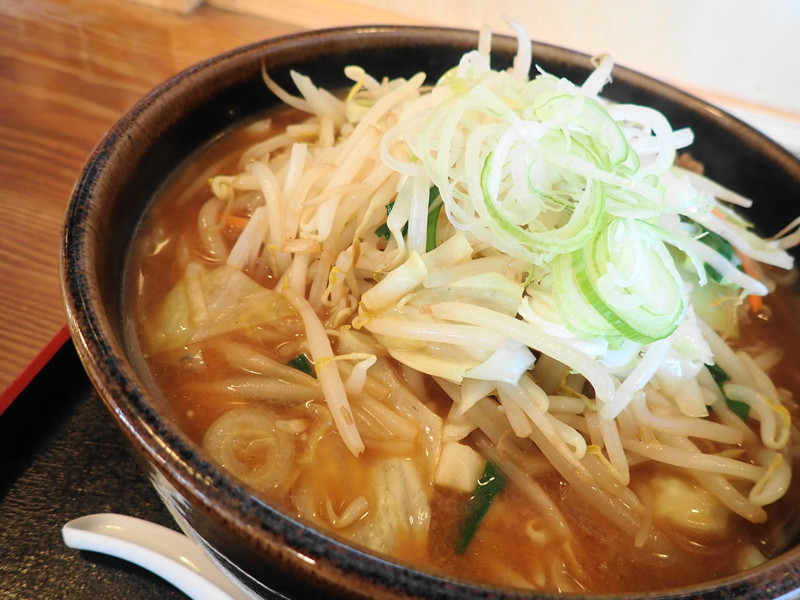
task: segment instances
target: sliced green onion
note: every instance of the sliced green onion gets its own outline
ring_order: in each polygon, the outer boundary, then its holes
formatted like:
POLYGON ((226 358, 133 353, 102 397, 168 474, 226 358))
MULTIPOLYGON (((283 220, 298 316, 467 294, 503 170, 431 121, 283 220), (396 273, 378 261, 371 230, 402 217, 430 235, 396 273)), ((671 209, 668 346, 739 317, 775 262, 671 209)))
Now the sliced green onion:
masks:
POLYGON ((579 249, 590 239, 596 228, 603 213, 604 201, 603 187, 601 183, 588 184, 578 197, 572 198, 571 214, 565 224, 559 227, 537 231, 516 222, 507 211, 490 181, 495 169, 502 169, 502 165, 495 164, 494 153, 490 153, 485 160, 481 176, 481 185, 484 206, 489 217, 489 224, 492 231, 501 241, 510 247, 518 248, 517 255, 524 254, 523 258, 535 261, 540 254, 563 254, 579 249))
POLYGON ((592 240, 582 248, 557 262, 554 286, 563 320, 581 334, 592 337, 599 335, 609 339, 621 337, 643 344, 666 338, 677 328, 684 316, 687 302, 684 284, 664 243, 636 220, 621 219, 607 222, 592 240))
POLYGON ((553 263, 553 290, 556 303, 563 320, 573 331, 591 338, 601 338, 607 340, 612 346, 619 346, 623 339, 619 332, 587 299, 579 283, 572 263, 573 259, 572 254, 565 254, 557 257, 553 263), (570 307, 562 311, 561 307, 570 307))
MULTIPOLYGON (((635 157, 635 153, 631 151, 626 138, 618 124, 604 108, 597 101, 578 94, 561 94, 548 99, 535 108, 535 116, 542 121, 559 125, 569 130, 570 136, 585 140, 602 167, 609 170, 613 167, 624 163, 630 157, 635 157)), ((630 173, 638 167, 638 156, 631 163, 630 173)))

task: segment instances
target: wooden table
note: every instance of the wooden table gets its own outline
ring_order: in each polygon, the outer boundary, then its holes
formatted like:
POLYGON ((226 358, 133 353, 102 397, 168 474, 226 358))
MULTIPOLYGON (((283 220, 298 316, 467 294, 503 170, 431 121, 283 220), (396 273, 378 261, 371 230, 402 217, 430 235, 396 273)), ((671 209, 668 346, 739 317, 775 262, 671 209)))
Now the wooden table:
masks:
POLYGON ((71 190, 87 156, 109 127, 143 94, 169 76, 194 63, 240 45, 298 30, 298 26, 275 20, 245 16, 204 5, 185 16, 119 0, 0 0, 0 245, 0 391, 6 390, 66 322, 60 294, 58 263, 61 224, 71 190))

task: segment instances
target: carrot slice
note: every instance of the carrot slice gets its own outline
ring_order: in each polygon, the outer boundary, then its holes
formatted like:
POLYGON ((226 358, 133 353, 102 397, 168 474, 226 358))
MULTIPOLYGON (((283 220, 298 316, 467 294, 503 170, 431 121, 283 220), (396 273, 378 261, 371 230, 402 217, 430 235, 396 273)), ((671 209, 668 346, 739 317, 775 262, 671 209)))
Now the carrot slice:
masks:
POLYGON ((239 231, 243 230, 249 221, 249 218, 240 216, 232 215, 228 215, 226 222, 228 227, 239 231))
MULTIPOLYGON (((741 262, 742 269, 746 274, 755 279, 759 279, 759 272, 752 258, 736 250, 736 252, 741 262)), ((764 306, 763 297, 758 295, 750 294, 746 299, 751 311, 758 316, 764 313, 764 306)))

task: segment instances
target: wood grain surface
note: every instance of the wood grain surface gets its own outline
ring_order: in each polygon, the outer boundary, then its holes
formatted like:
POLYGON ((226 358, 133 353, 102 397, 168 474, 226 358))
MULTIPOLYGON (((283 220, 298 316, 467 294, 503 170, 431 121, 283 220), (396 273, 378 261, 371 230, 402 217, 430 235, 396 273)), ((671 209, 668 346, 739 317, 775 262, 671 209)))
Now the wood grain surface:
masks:
POLYGON ((198 61, 244 44, 298 30, 298 26, 275 20, 242 15, 203 5, 185 16, 151 7, 117 0, 0 0, 0 254, 0 391, 5 390, 65 323, 58 274, 59 246, 62 222, 73 184, 91 150, 109 128, 142 95, 168 77, 198 61))

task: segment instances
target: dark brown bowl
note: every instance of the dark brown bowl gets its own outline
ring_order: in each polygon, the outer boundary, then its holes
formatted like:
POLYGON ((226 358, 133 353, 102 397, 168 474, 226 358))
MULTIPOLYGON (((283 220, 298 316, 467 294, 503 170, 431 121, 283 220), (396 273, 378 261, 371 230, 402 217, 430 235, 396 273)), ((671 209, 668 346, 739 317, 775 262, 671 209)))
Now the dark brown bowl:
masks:
MULTIPOLYGON (((269 40, 216 57, 178 74, 148 94, 110 130, 89 159, 76 186, 66 218, 62 259, 62 283, 71 330, 82 360, 96 388, 133 447, 134 452, 181 527, 194 538, 239 581, 260 598, 430 598, 443 599, 556 598, 517 590, 491 588, 468 582, 450 580, 356 549, 329 535, 291 519, 248 494, 233 478, 208 462, 197 446, 172 422, 167 409, 136 366, 136 353, 130 351, 129 324, 122 309, 122 282, 131 236, 157 190, 188 156, 224 132, 249 120, 277 101, 259 78, 262 62, 277 81, 289 88, 288 72, 291 67, 311 77, 320 85, 338 89, 347 84, 341 72, 347 64, 359 64, 376 76, 408 76, 424 70, 432 81, 477 45, 477 33, 449 29, 405 27, 364 27, 317 31, 269 40)), ((750 214, 764 233, 773 233, 800 212, 800 163, 786 151, 742 123, 694 97, 625 68, 616 68, 607 95, 615 100, 648 104, 666 113, 675 128, 692 126, 698 139, 691 150, 712 178, 758 201, 750 214)), ((779 597, 800 588, 800 548, 796 547, 755 570, 704 585, 636 597, 714 599, 779 597)), ((534 62, 552 73, 581 82, 591 70, 589 57, 553 46, 534 44, 534 62)), ((517 47, 513 39, 496 36, 494 54, 498 66, 508 65, 517 47)))

